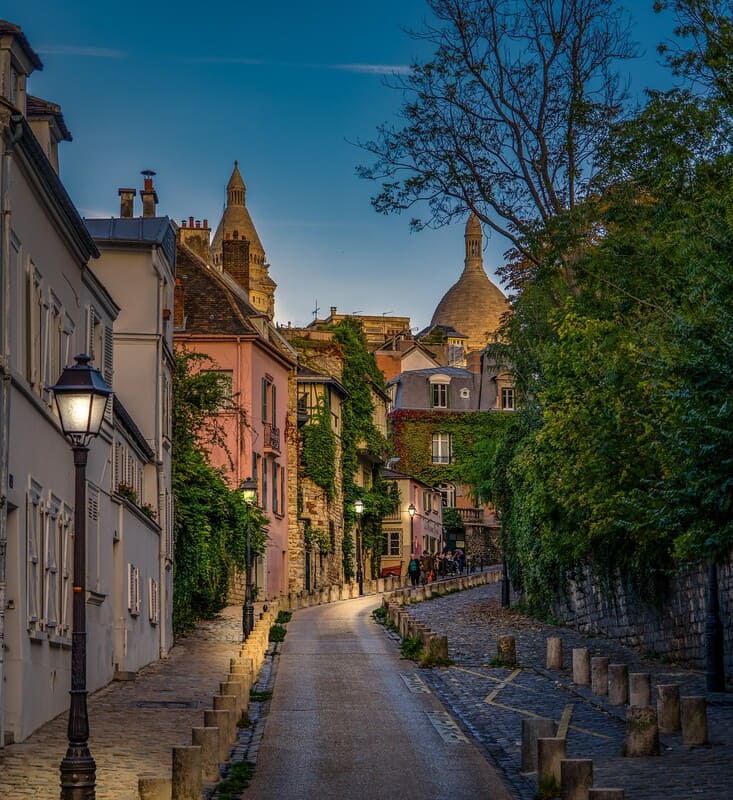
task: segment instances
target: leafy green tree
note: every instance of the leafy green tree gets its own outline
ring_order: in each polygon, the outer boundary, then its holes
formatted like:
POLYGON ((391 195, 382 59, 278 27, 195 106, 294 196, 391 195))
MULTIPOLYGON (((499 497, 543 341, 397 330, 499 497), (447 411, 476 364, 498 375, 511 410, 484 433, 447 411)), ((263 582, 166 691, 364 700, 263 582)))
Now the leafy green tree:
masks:
POLYGON ((174 581, 173 626, 177 634, 189 629, 199 618, 212 616, 224 606, 234 569, 243 570, 246 563, 245 543, 248 527, 254 554, 261 554, 264 548, 266 520, 259 509, 247 507, 239 491, 230 489, 221 472, 210 464, 207 453, 212 444, 223 445, 224 439, 216 421, 217 412, 227 400, 228 386, 209 357, 197 353, 178 351, 175 355, 175 369, 173 379, 173 467, 172 482, 175 507, 174 524, 174 581))

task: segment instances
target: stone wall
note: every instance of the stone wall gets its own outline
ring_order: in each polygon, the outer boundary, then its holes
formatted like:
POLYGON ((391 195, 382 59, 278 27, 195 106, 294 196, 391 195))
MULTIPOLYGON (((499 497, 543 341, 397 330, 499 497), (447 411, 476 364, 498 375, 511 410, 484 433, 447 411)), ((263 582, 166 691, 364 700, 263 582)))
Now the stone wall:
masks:
MULTIPOLYGON (((558 617, 571 626, 586 632, 602 634, 638 648, 644 653, 687 664, 695 668, 704 669, 705 623, 707 604, 707 568, 701 567, 671 579, 664 601, 657 609, 640 603, 618 580, 610 592, 587 577, 583 580, 570 582, 565 600, 556 604, 553 610, 558 617)), ((733 550, 726 562, 718 567, 718 596, 724 635, 724 658, 727 682, 733 686, 733 550)))
POLYGON ((500 539, 500 526, 472 525, 467 525, 465 530, 466 554, 469 559, 473 558, 477 560, 483 559, 484 564, 488 565, 501 563, 502 553, 500 539))

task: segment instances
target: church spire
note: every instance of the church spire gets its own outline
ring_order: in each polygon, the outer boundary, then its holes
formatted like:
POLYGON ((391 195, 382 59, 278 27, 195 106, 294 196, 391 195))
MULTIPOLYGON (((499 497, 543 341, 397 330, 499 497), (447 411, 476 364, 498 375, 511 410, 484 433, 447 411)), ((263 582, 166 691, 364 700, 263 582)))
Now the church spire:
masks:
POLYGON ((238 161, 235 160, 233 172, 227 185, 227 206, 239 206, 244 207, 245 203, 246 187, 238 168, 238 161))
POLYGON ((478 269, 483 271, 483 262, 482 241, 483 237, 481 224, 476 214, 472 212, 467 221, 465 229, 465 270, 478 269))

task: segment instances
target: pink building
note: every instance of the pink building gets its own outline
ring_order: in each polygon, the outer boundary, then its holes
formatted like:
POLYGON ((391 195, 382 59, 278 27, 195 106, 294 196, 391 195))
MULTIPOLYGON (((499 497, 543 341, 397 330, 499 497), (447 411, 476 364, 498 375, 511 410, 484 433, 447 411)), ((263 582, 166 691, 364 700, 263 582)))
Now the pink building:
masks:
POLYGON ((264 562, 257 565, 256 580, 262 596, 271 597, 288 592, 288 491, 289 471, 285 433, 288 424, 288 382, 295 369, 295 354, 265 315, 249 302, 246 282, 250 243, 243 237, 224 241, 221 269, 207 263, 208 228, 180 228, 177 249, 176 296, 174 310, 174 338, 177 347, 205 354, 211 358, 215 369, 226 375, 230 383, 235 411, 222 411, 228 451, 212 453, 214 463, 224 467, 232 486, 238 486, 245 478, 254 477, 258 484, 258 502, 269 518, 267 551, 264 562))

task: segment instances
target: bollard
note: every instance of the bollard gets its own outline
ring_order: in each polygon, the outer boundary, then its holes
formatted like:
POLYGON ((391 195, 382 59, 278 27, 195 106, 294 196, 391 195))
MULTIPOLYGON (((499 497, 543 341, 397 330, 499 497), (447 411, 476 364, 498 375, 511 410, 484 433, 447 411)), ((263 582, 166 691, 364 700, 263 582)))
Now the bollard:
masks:
POLYGON ((593 782, 593 761, 589 759, 563 759, 560 763, 561 779, 560 777, 561 800, 588 800, 588 791, 593 782))
POLYGON ((171 794, 172 800, 200 800, 203 786, 202 777, 201 748, 197 746, 179 747, 172 747, 172 773, 171 784, 172 790, 171 794))
POLYGON ((702 696, 691 696, 689 697, 682 697, 680 703, 681 709, 682 745, 702 745, 707 743, 707 725, 706 698, 702 696))
POLYGON ((590 788, 588 794, 589 800, 624 800, 625 796, 624 790, 621 788, 604 788, 598 787, 596 788, 590 788))
POLYGON ((678 684, 669 684, 667 685, 657 685, 657 708, 658 724, 660 732, 667 733, 676 732, 681 729, 680 692, 680 688, 678 684))
POLYGON ((577 685, 590 685, 590 658, 588 648, 573 648, 572 655, 573 683, 577 685))
POLYGON ((561 637, 547 637, 547 644, 546 667, 549 670, 561 670, 563 667, 563 645, 561 637))
POLYGON ((202 778, 204 782, 211 783, 218 781, 220 776, 219 765, 219 729, 215 727, 194 727, 192 730, 192 745, 200 747, 201 751, 202 778))
POLYGON ((502 635, 497 638, 497 658, 504 666, 516 666, 516 646, 515 637, 510 635, 502 635))
POLYGON ((244 696, 244 682, 235 681, 230 678, 228 681, 219 683, 219 693, 222 695, 233 695, 236 697, 237 703, 236 709, 239 716, 246 711, 248 704, 248 697, 246 702, 244 696))
POLYGON ((170 777, 161 777, 145 774, 138 776, 138 792, 139 800, 171 800, 171 795, 172 789, 170 777))
POLYGON ((449 659, 448 656, 448 641, 447 637, 429 633, 426 647, 424 651, 424 658, 431 664, 438 665, 447 664, 449 659))
POLYGON ((229 712, 222 710, 204 710, 204 727, 216 727, 219 731, 219 763, 227 762, 229 758, 230 748, 228 734, 230 718, 229 712))
POLYGON ((609 700, 612 705, 624 705, 628 703, 629 695, 628 667, 624 664, 610 664, 608 668, 608 690, 609 700))
POLYGON ((559 788, 560 784, 560 762, 565 758, 566 750, 566 739, 557 737, 538 737, 537 742, 537 763, 538 781, 541 788, 549 784, 559 788))
POLYGON ((649 673, 631 673, 629 677, 629 702, 630 706, 646 707, 651 705, 651 677, 649 673))
POLYGON ((650 706, 629 706, 627 710, 626 733, 621 754, 628 757, 636 757, 655 756, 659 755, 659 740, 656 710, 650 706))
POLYGON ((597 695, 608 695, 608 690, 609 658, 598 656, 591 658, 591 682, 592 692, 597 695))
POLYGON ((213 704, 214 710, 226 710, 229 714, 229 726, 227 732, 229 742, 233 742, 236 738, 237 730, 236 724, 239 718, 238 709, 239 702, 237 697, 233 695, 215 695, 213 698, 213 704))
POLYGON ((522 718, 522 727, 521 766, 521 772, 533 772, 537 771, 537 742, 538 738, 554 738, 556 733, 555 723, 552 719, 544 718, 522 718))

